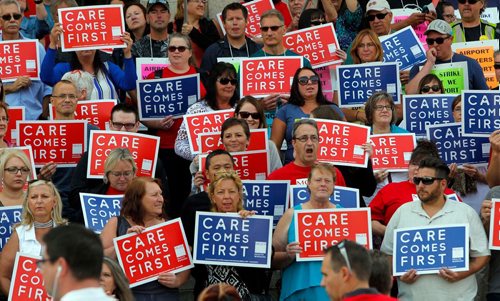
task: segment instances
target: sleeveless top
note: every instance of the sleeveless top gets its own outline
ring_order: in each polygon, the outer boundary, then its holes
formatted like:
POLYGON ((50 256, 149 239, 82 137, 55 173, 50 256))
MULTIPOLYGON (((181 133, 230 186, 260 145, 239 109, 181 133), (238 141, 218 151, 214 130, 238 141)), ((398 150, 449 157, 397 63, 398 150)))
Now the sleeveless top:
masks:
POLYGON ((20 225, 14 230, 17 232, 19 240, 19 252, 36 256, 40 256, 42 253, 42 248, 40 242, 37 241, 35 233, 35 228, 32 224, 31 227, 27 225, 20 225))

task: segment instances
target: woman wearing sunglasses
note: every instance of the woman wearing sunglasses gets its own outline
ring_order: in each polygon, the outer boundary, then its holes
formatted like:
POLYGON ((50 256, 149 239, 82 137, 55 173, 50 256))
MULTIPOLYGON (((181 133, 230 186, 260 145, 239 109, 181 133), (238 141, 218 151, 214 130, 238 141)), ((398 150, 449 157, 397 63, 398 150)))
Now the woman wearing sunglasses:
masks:
POLYGON ((418 90, 420 95, 421 94, 444 94, 444 88, 441 80, 434 74, 427 74, 427 75, 423 77, 419 84, 418 90))

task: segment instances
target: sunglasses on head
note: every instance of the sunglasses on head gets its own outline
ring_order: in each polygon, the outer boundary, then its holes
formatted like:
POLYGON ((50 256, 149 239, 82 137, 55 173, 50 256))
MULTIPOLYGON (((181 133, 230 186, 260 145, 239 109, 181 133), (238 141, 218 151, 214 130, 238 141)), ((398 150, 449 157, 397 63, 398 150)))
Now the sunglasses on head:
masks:
POLYGON ((261 27, 261 31, 264 32, 268 32, 270 28, 271 31, 275 31, 279 30, 282 26, 282 25, 278 26, 265 26, 261 27))
POLYGON ((22 15, 18 13, 13 13, 15 14, 8 14, 2 15, 2 19, 5 21, 9 21, 13 18, 15 20, 19 20, 22 16, 22 15))
POLYGON ((378 14, 369 15, 366 17, 369 22, 371 22, 375 20, 375 18, 379 19, 380 20, 384 19, 387 15, 389 13, 376 13, 378 14))
POLYGON ((435 43, 439 44, 437 45, 443 44, 446 39, 448 39, 448 37, 442 38, 444 37, 439 37, 435 39, 430 38, 426 38, 426 43, 429 45, 433 45, 435 43))
POLYGON ((313 75, 309 77, 305 76, 302 76, 298 78, 298 83, 301 85, 307 85, 310 80, 311 84, 317 84, 319 81, 319 77, 315 75, 313 75))
POLYGON ((252 113, 244 111, 241 111, 238 113, 241 118, 246 119, 251 116, 254 119, 260 119, 260 114, 256 112, 257 113, 252 113))
POLYGON ((482 0, 458 0, 458 3, 463 4, 465 4, 467 2, 472 5, 477 3, 478 2, 482 0))
POLYGON ((168 49, 169 52, 175 52, 176 50, 182 53, 183 52, 187 50, 189 48, 185 46, 169 46, 168 49))
POLYGON ((426 93, 428 93, 432 88, 432 91, 436 92, 440 90, 440 89, 439 85, 435 85, 429 86, 430 85, 425 85, 421 88, 421 92, 426 93))
POLYGON ((443 179, 442 178, 432 177, 415 177, 413 178, 413 182, 415 185, 419 185, 421 181, 424 185, 430 185, 434 183, 434 181, 439 180, 443 179))
POLYGON ((235 79, 226 78, 224 77, 225 78, 220 78, 219 77, 218 82, 223 85, 228 85, 226 84, 232 83, 230 84, 234 86, 236 85, 238 81, 235 79))

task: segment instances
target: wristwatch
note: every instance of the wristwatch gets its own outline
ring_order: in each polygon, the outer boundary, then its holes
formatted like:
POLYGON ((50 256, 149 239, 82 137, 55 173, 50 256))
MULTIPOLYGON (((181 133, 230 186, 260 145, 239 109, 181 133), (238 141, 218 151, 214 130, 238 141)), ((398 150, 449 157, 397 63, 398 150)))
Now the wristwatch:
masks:
POLYGON ((44 1, 42 0, 34 0, 34 3, 36 4, 40 4, 44 1))

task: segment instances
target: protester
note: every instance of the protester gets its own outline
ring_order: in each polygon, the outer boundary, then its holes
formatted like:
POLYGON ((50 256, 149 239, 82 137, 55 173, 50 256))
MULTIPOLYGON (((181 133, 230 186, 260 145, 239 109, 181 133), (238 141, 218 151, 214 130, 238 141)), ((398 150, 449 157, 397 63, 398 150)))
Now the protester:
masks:
POLYGON ((434 74, 430 73, 426 75, 420 80, 420 82, 418 88, 419 94, 444 94, 445 92, 442 81, 434 74))
POLYGON ((496 24, 481 19, 481 15, 484 11, 486 6, 486 0, 458 0, 458 9, 460 13, 461 20, 453 23, 452 27, 453 43, 460 42, 477 41, 498 39, 498 33, 496 33, 496 24))
POLYGON ((313 1, 299 0, 289 0, 288 3, 289 10, 291 14, 291 23, 287 26, 286 30, 287 32, 291 32, 298 29, 298 25, 301 14, 304 10, 311 8, 312 2, 313 1))
POLYGON ((15 149, 3 149, 0 154, 0 177, 2 185, 2 189, 0 192, 0 207, 5 206, 13 206, 22 205, 25 196, 24 187, 28 179, 31 178, 31 165, 29 160, 23 151, 15 149))
MULTIPOLYGON (((8 107, 6 103, 2 101, 0 101, 0 148, 6 148, 11 147, 13 146, 11 142, 7 140, 5 136, 6 136, 9 130, 8 125, 9 118, 8 113, 8 107)), ((3 93, 3 87, 1 84, 1 79, 0 81, 0 85, 2 89, 1 93, 3 93)), ((0 93, 0 99, 2 95, 0 93)))
POLYGON ((129 282, 118 263, 112 259, 108 257, 104 257, 103 260, 102 269, 100 277, 100 284, 104 290, 107 295, 112 297, 119 301, 133 301, 135 300, 131 291, 129 287, 129 282))
POLYGON ((445 21, 450 24, 452 24, 456 21, 455 10, 455 9, 452 3, 445 1, 441 1, 437 4, 436 8, 437 18, 445 21))
POLYGON ((372 263, 370 276, 369 281, 369 286, 376 289, 379 293, 386 295, 390 295, 393 284, 393 280, 390 262, 388 256, 376 249, 374 250, 370 250, 370 255, 372 263))
POLYGON ((129 32, 131 37, 134 42, 149 34, 150 32, 150 25, 146 20, 147 13, 145 8, 142 4, 135 2, 130 2, 125 5, 123 10, 124 12, 125 25, 125 29, 129 32))
POLYGON ((371 95, 367 101, 365 105, 365 111, 367 119, 366 125, 371 126, 371 134, 405 133, 409 132, 395 125, 396 119, 395 105, 391 95, 387 93, 382 91, 383 92, 377 92, 371 95))
POLYGON ((255 98, 251 96, 245 96, 239 100, 235 108, 234 117, 245 120, 247 123, 250 129, 268 128, 265 116, 264 109, 260 101, 255 98))
POLYGON ((496 130, 490 135, 489 139, 491 147, 490 154, 490 160, 486 176, 487 181, 490 188, 500 185, 500 130, 496 130))
POLYGON ((201 292, 197 300, 200 301, 218 301, 222 300, 227 301, 240 301, 242 300, 236 289, 231 285, 224 283, 220 283, 218 284, 214 284, 207 287, 201 292))
POLYGON ((135 57, 159 57, 163 58, 167 56, 167 50, 169 39, 169 34, 167 29, 170 19, 170 11, 168 2, 165 0, 149 0, 147 3, 147 10, 146 19, 150 29, 149 34, 144 33, 141 38, 136 39, 131 49, 132 55, 135 57))

